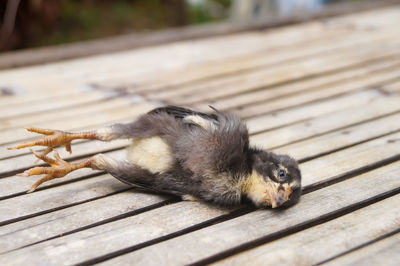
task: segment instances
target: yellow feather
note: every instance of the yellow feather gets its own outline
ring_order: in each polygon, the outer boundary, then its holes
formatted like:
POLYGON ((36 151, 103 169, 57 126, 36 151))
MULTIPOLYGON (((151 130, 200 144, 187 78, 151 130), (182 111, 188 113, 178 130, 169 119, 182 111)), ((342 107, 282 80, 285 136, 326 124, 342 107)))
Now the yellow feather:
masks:
POLYGON ((131 162, 153 173, 160 173, 168 171, 171 167, 173 163, 173 159, 172 155, 171 150, 167 143, 159 137, 150 137, 152 138, 140 139, 134 139, 132 144, 127 148, 127 159, 131 162))

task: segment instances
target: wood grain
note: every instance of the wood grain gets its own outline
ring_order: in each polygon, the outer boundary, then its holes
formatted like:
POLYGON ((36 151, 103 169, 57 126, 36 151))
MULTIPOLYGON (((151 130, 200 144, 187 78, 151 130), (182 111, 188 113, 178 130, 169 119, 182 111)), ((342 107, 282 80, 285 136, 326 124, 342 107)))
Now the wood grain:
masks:
MULTIPOLYGON (((214 264, 217 265, 295 265, 306 265, 315 264, 325 259, 336 255, 347 250, 358 246, 392 231, 400 227, 400 207, 398 203, 400 199, 400 194, 392 197, 333 220, 270 243, 261 246, 224 260, 214 264)), ((376 263, 385 261, 387 260, 381 258, 374 261, 376 263)), ((370 254, 371 261, 369 265, 377 265, 372 263, 374 256, 370 254)), ((396 245, 388 250, 395 251, 396 245)), ((344 265, 336 261, 335 265, 344 265)), ((366 265, 357 263, 351 265, 366 265)), ((390 255, 390 251, 385 253, 390 255)), ((400 242, 398 238, 396 242, 400 242)))
MULTIPOLYGON (((249 120, 248 124, 251 131, 260 130, 264 129, 269 131, 254 135, 251 139, 255 144, 260 145, 266 148, 276 147, 282 145, 325 133, 338 128, 342 128, 348 126, 373 119, 396 112, 400 110, 398 103, 400 99, 396 97, 384 98, 377 97, 374 99, 367 100, 362 106, 361 97, 357 97, 361 102, 354 103, 352 107, 349 100, 349 107, 335 112, 327 112, 327 114, 303 121, 298 122, 288 126, 276 129, 268 130, 270 123, 273 119, 266 119, 274 116, 259 117, 253 120, 249 120), (257 121, 262 121, 266 121, 262 124, 256 124, 257 121), (257 126, 254 130, 253 124, 257 126)), ((277 114, 277 117, 290 117, 286 114, 293 114, 292 119, 301 116, 300 112, 295 113, 294 111, 281 112, 282 115, 277 114)), ((327 102, 325 106, 332 103, 339 103, 339 101, 335 100, 327 102)), ((296 110, 308 109, 309 105, 305 107, 296 110)), ((310 115, 317 115, 319 110, 310 115)), ((321 104, 316 104, 317 107, 324 106, 321 104)), ((283 123, 278 121, 278 123, 283 123)))
POLYGON ((281 154, 289 154, 298 159, 298 160, 302 160, 340 149, 352 146, 364 141, 378 137, 399 130, 400 126, 396 121, 400 121, 400 113, 395 114, 356 125, 337 130, 333 132, 309 138, 278 148, 273 149, 274 152, 281 154))
POLYGON ((276 85, 283 82, 291 81, 332 71, 335 69, 347 67, 380 58, 383 56, 397 55, 399 51, 397 44, 383 40, 375 44, 371 44, 371 46, 362 46, 357 49, 351 48, 345 49, 342 53, 338 52, 330 54, 323 54, 306 59, 294 60, 282 65, 277 65, 272 67, 256 70, 239 75, 239 74, 208 80, 201 83, 169 90, 155 94, 151 99, 172 99, 183 104, 192 104, 200 101, 213 100, 229 95, 234 95, 241 92, 276 85), (382 46, 386 46, 383 53, 382 46))
MULTIPOLYGON (((306 91, 329 88, 342 84, 347 84, 354 79, 368 75, 381 70, 386 70, 390 71, 390 67, 397 63, 398 57, 394 57, 392 58, 386 58, 381 61, 372 62, 368 64, 359 66, 352 68, 340 69, 332 73, 327 73, 323 75, 312 77, 287 84, 274 86, 267 89, 263 89, 245 92, 235 95, 231 95, 228 97, 210 101, 214 107, 220 110, 225 110, 230 109, 236 112, 241 110, 244 106, 262 102, 266 103, 269 101, 296 94, 306 91)), ((199 110, 208 110, 208 105, 203 103, 192 105, 199 110)))
POLYGON ((126 264, 133 261, 139 265, 182 264, 189 264, 211 256, 223 251, 234 247, 286 229, 298 226, 304 223, 317 220, 324 216, 342 209, 350 205, 355 205, 370 198, 400 186, 400 181, 398 177, 400 164, 396 163, 367 173, 334 185, 316 191, 303 196, 299 204, 285 211, 276 212, 265 210, 259 210, 240 217, 181 236, 116 258, 105 262, 104 265, 126 264))
MULTIPOLYGON (((337 111, 358 107, 361 108, 367 104, 376 100, 380 101, 379 97, 380 93, 375 90, 367 90, 362 92, 352 93, 332 98, 307 104, 308 105, 302 105, 295 108, 273 112, 255 117, 246 120, 250 133, 254 134, 257 133, 297 122, 301 122, 337 111)), ((397 102, 395 99, 393 102, 397 102)))
MULTIPOLYGON (((64 209, 48 213, 25 220, 3 226, 0 230, 0 237, 2 241, 0 243, 0 253, 6 252, 17 248, 53 237, 57 237, 62 236, 71 231, 95 224, 121 215, 125 215, 149 206, 160 203, 168 199, 166 196, 156 195, 140 192, 136 189, 132 189, 127 191, 74 206, 64 209)), ((64 192, 60 192, 60 195, 64 195, 64 192)))
POLYGON ((43 190, 30 194, 25 194, 18 197, 3 200, 0 209, 2 214, 0 222, 2 224, 8 223, 12 221, 21 219, 32 215, 36 215, 81 202, 86 201, 107 195, 127 188, 129 186, 117 180, 110 175, 102 175, 95 177, 53 188, 50 190, 43 190))
POLYGON ((381 264, 391 266, 397 265, 400 259, 400 237, 399 233, 385 239, 362 248, 358 250, 337 258, 329 262, 323 265, 364 265, 369 266, 381 264))

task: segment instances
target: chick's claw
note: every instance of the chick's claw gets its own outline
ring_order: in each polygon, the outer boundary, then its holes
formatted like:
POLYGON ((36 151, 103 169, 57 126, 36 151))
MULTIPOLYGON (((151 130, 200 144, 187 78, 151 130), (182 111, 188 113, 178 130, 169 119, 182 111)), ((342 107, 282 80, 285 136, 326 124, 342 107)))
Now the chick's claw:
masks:
POLYGON ((54 130, 46 129, 31 127, 27 127, 26 130, 32 132, 45 135, 53 135, 56 131, 60 131, 58 130, 54 130))
POLYGON ((46 135, 42 139, 18 144, 17 146, 12 148, 8 148, 9 150, 14 149, 18 149, 35 146, 46 146, 48 147, 43 154, 45 155, 52 151, 56 147, 64 145, 66 149, 69 153, 72 153, 71 146, 71 141, 77 139, 94 139, 97 137, 95 132, 73 133, 66 132, 59 130, 53 130, 30 127, 25 130, 36 133, 46 135))
POLYGON ((65 145, 67 150, 71 153, 71 145, 70 147, 71 142, 74 138, 74 134, 58 130, 53 130, 37 128, 30 127, 25 129, 28 131, 45 135, 42 139, 18 144, 16 147, 8 148, 9 150, 14 149, 20 149, 28 147, 37 146, 45 146, 49 147, 45 150, 44 155, 45 155, 52 151, 53 148, 58 146, 65 145))
POLYGON ((87 167, 87 162, 75 163, 69 163, 61 159, 58 153, 54 152, 55 159, 53 159, 35 151, 31 150, 39 160, 40 159, 52 165, 49 167, 36 167, 29 169, 18 175, 18 176, 27 177, 35 175, 39 175, 46 174, 46 176, 42 177, 36 182, 34 184, 31 188, 27 193, 30 193, 36 190, 37 187, 43 183, 50 180, 63 177, 72 171, 82 168, 87 167))

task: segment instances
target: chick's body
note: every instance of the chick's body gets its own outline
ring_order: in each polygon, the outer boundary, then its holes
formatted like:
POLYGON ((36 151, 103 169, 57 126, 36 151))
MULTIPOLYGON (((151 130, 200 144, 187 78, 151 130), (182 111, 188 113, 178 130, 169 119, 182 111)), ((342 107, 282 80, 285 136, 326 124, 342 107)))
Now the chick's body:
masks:
MULTIPOLYGON (((127 127, 126 125, 115 125, 111 127, 112 133, 126 135, 127 129, 133 138, 133 143, 127 150, 126 161, 120 169, 111 173, 119 179, 127 183, 137 185, 158 191, 184 196, 188 196, 222 205, 231 205, 238 204, 244 196, 253 201, 256 205, 261 206, 273 205, 269 191, 286 189, 281 183, 275 182, 268 176, 278 174, 278 172, 273 173, 273 166, 279 169, 280 159, 277 155, 249 147, 249 137, 246 125, 235 115, 216 112, 215 114, 209 115, 178 107, 170 106, 156 109, 144 115, 127 127), (271 187, 271 183, 277 184, 271 187)), ((290 195, 286 192, 281 201, 277 206, 288 200, 290 195)), ((289 157, 282 157, 298 167, 294 160, 289 157)), ((295 184, 300 187, 300 181, 295 184)))
POLYGON ((133 139, 133 144, 127 148, 125 171, 116 171, 112 174, 125 182, 142 186, 154 190, 181 195, 190 195, 196 198, 224 205, 236 204, 240 202, 242 194, 241 189, 244 179, 251 173, 248 134, 246 126, 235 116, 219 114, 207 115, 176 107, 158 108, 134 121, 128 129, 123 125, 113 125, 112 132, 120 132, 124 130, 129 130, 131 134, 137 131, 139 135, 133 139))

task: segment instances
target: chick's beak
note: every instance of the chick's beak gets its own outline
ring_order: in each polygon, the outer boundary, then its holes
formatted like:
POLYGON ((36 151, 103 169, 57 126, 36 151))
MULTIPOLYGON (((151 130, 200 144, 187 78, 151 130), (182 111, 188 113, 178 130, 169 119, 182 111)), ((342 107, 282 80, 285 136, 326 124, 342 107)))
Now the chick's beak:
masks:
POLYGON ((270 204, 272 208, 276 208, 280 206, 288 200, 290 195, 291 195, 292 191, 291 187, 287 184, 281 184, 273 182, 268 183, 269 186, 267 190, 268 199, 267 200, 270 204))

